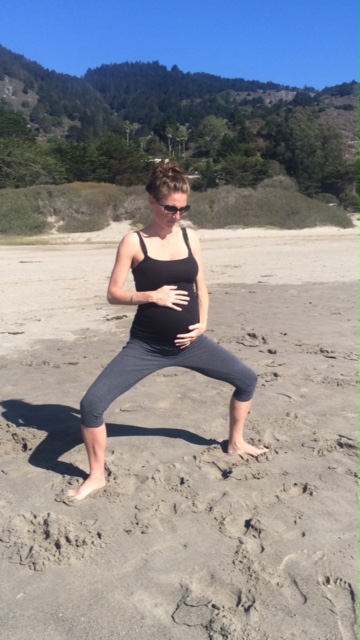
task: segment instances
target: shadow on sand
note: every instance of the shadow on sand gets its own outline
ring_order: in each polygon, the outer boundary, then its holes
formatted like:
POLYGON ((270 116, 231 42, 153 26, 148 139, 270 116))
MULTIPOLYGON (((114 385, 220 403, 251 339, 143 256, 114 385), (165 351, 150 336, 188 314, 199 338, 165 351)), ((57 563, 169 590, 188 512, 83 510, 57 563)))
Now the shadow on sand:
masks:
MULTIPOLYGON (((33 405, 20 399, 10 399, 0 403, 3 409, 2 418, 20 428, 31 428, 44 432, 44 438, 29 455, 29 463, 36 467, 53 471, 61 475, 76 476, 84 479, 88 476, 83 470, 72 464, 59 460, 63 455, 82 442, 79 411, 73 407, 57 404, 47 404, 33 405)), ((218 441, 205 438, 185 429, 153 428, 146 428, 128 424, 117 424, 107 423, 107 432, 109 437, 127 437, 140 436, 149 437, 158 436, 175 439, 181 439, 192 444, 200 446, 208 446, 218 441)))

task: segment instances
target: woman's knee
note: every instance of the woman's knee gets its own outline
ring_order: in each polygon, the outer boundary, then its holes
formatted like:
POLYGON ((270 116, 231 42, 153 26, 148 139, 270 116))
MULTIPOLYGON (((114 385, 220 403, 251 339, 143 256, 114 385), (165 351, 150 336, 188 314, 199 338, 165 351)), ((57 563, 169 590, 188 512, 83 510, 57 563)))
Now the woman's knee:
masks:
POLYGON ((241 384, 235 390, 233 395, 235 399, 241 402, 245 402, 250 401, 253 397, 257 385, 258 377, 256 373, 250 368, 246 366, 246 376, 242 380, 241 384))
POLYGON ((90 392, 85 394, 80 403, 81 424, 86 427, 98 427, 102 425, 104 421, 103 418, 103 411, 99 408, 99 404, 95 395, 90 392))
POLYGON ((249 376, 249 383, 250 387, 252 390, 254 392, 256 388, 258 380, 258 376, 251 368, 249 371, 250 375, 249 376))

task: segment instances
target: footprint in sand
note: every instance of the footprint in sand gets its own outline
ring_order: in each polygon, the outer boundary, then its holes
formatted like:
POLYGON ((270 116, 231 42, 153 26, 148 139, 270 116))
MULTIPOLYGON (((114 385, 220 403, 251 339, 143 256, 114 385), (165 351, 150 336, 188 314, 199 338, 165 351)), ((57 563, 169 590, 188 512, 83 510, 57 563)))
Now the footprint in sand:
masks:
POLYGON ((111 467, 111 466, 107 464, 105 465, 107 480, 107 485, 101 495, 110 502, 123 502, 133 495, 137 488, 146 483, 149 479, 148 475, 132 473, 129 469, 123 468, 119 472, 111 467))
POLYGON ((212 445, 204 450, 200 455, 196 457, 196 465, 201 469, 207 469, 210 473, 213 479, 224 480, 243 480, 259 479, 267 475, 267 471, 260 469, 258 465, 263 462, 270 461, 273 453, 269 452, 262 454, 256 458, 249 456, 241 456, 239 455, 229 456, 225 453, 227 444, 226 440, 220 444, 212 445))
POLYGON ((268 372, 261 373, 257 376, 265 383, 274 382, 281 378, 281 374, 275 371, 271 372, 270 371, 268 372))
POLYGON ((236 340, 237 343, 247 347, 254 347, 261 346, 268 343, 268 338, 265 336, 257 333, 253 331, 248 331, 248 332, 236 340))
POLYGON ((184 625, 189 627, 196 626, 206 626, 210 621, 213 614, 213 610, 211 607, 211 601, 208 597, 194 594, 190 588, 185 588, 182 596, 176 606, 176 608, 172 615, 172 618, 176 624, 184 625))
POLYGON ((326 597, 334 605, 338 620, 339 629, 341 634, 342 640, 356 640, 358 637, 356 630, 357 626, 357 619, 355 607, 356 600, 354 591, 350 583, 340 577, 334 578, 328 575, 324 575, 319 578, 319 582, 323 589, 326 597))
POLYGON ((334 621, 326 606, 321 607, 321 599, 319 602, 319 586, 320 584, 326 597, 333 604, 337 616, 339 629, 342 640, 354 640, 358 637, 355 631, 356 627, 355 594, 349 582, 340 578, 333 578, 328 575, 319 573, 319 563, 323 564, 326 559, 323 552, 309 553, 305 549, 303 552, 291 554, 285 557, 278 570, 277 585, 280 590, 279 595, 284 594, 288 601, 288 605, 295 615, 294 624, 300 608, 303 610, 302 616, 297 618, 300 628, 293 627, 299 633, 309 633, 312 627, 312 620, 316 621, 317 629, 321 623, 324 638, 339 638, 338 634, 334 630, 334 621))
POLYGON ((133 520, 123 530, 130 535, 137 534, 147 534, 162 531, 165 524, 171 523, 172 519, 177 515, 178 511, 176 503, 170 503, 162 500, 157 503, 151 503, 147 502, 142 504, 135 505, 135 514, 133 520))
POLYGON ((209 634, 209 640, 221 640, 225 639, 238 640, 245 640, 243 628, 241 624, 235 615, 230 613, 227 611, 220 611, 212 617, 208 624, 205 628, 209 634))
POLYGON ((320 456, 324 456, 328 454, 328 453, 341 452, 348 456, 352 456, 357 457, 359 449, 359 443, 354 439, 348 436, 339 435, 339 436, 335 441, 329 442, 322 446, 318 448, 314 451, 316 455, 320 456))
MULTIPOLYGON (((276 588, 277 597, 280 605, 289 611, 297 612, 299 608, 307 604, 309 599, 311 602, 313 593, 316 588, 316 582, 312 575, 309 576, 308 565, 309 563, 311 570, 321 556, 308 557, 305 551, 305 554, 291 554, 285 557, 283 561, 279 567, 274 567, 262 561, 255 563, 256 569, 261 579, 265 579, 276 588)), ((294 631, 301 639, 307 632, 303 626, 303 622, 311 622, 312 610, 311 606, 307 611, 307 617, 303 621, 299 620, 300 628, 294 625, 294 631)), ((316 596, 313 601, 316 602, 316 596)))
POLYGON ((302 495, 313 496, 317 493, 318 490, 316 486, 306 482, 304 483, 297 482, 291 483, 287 482, 283 484, 282 491, 277 494, 279 498, 284 497, 290 498, 295 497, 302 495))
POLYGON ((231 473, 235 465, 235 458, 231 459, 226 455, 222 445, 216 444, 208 447, 198 456, 196 456, 196 465, 201 469, 207 469, 212 477, 215 479, 226 479, 231 473))
POLYGON ((169 463, 165 464, 160 464, 156 469, 151 478, 154 484, 160 486, 165 489, 178 493, 187 498, 194 500, 197 496, 197 491, 193 488, 190 473, 181 465, 177 463, 169 463))
POLYGON ((265 549, 265 548, 261 539, 262 534, 265 530, 265 528, 258 517, 256 516, 246 519, 244 523, 245 531, 244 538, 246 545, 248 549, 251 553, 253 557, 260 555, 265 549))
POLYGON ((172 615, 172 618, 176 624, 183 625, 189 627, 202 627, 208 635, 209 640, 243 640, 243 638, 238 611, 242 597, 240 590, 228 585, 220 584, 217 580, 215 585, 211 583, 215 582, 213 577, 208 576, 208 580, 202 586, 191 588, 189 586, 183 587, 183 593, 172 615), (213 591, 219 592, 220 596, 220 600, 215 596, 213 598, 213 591), (208 591, 211 595, 202 595, 208 591))
POLYGON ((0 435, 2 454, 9 455, 18 455, 19 453, 30 454, 44 438, 44 433, 36 429, 29 427, 19 427, 9 422, 4 422, 0 419, 0 435))
MULTIPOLYGON (((109 502, 115 502, 120 503, 126 501, 134 494, 138 487, 145 484, 149 479, 148 475, 134 473, 124 468, 119 472, 115 471, 107 463, 105 466, 107 484, 105 488, 90 494, 89 499, 97 498, 100 499, 105 499, 109 502)), ((68 499, 68 494, 69 490, 82 484, 78 478, 69 478, 64 486, 60 490, 55 497, 55 501, 64 503, 69 506, 80 506, 81 502, 75 502, 68 499)))

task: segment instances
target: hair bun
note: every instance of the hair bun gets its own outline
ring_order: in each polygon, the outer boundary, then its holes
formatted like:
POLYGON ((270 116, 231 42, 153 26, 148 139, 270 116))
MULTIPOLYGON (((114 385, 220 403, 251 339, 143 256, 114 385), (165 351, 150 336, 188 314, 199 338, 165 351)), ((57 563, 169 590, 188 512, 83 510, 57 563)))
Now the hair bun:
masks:
POLYGON ((149 180, 146 189, 150 195, 151 195, 158 201, 168 193, 171 192, 189 193, 190 187, 182 168, 178 165, 170 161, 162 161, 154 166, 149 180))
POLYGON ((154 173, 158 168, 158 175, 168 176, 177 175, 183 175, 183 171, 181 167, 178 165, 174 163, 168 162, 160 162, 155 168, 154 173))

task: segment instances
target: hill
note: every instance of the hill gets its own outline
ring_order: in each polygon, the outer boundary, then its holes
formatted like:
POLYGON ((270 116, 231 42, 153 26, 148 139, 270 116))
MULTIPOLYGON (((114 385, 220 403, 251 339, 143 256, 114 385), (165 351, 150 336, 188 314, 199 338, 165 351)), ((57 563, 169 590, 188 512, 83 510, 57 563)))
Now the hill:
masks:
POLYGON ((111 111, 97 91, 83 79, 49 70, 23 56, 13 53, 4 47, 0 46, 0 95, 3 103, 22 112, 28 120, 33 129, 39 134, 46 137, 50 133, 63 137, 70 134, 73 127, 78 137, 84 139, 98 139, 112 124, 111 111))
POLYGON ((88 70, 83 78, 57 73, 0 46, 0 188, 14 188, 77 182, 95 182, 129 186, 143 183, 149 172, 149 161, 171 158, 181 163, 192 178, 194 190, 203 191, 220 186, 232 185, 238 188, 253 188, 268 178, 285 175, 296 181, 300 193, 331 204, 341 203, 347 210, 354 211, 358 203, 358 103, 359 85, 354 81, 317 91, 311 87, 299 88, 241 78, 229 79, 205 73, 184 73, 175 64, 170 70, 158 62, 111 64, 88 70))
POLYGON ((184 73, 175 65, 169 70, 158 62, 144 63, 140 62, 103 65, 95 69, 89 69, 83 78, 57 73, 5 48, 0 45, 0 96, 3 104, 23 113, 32 128, 43 140, 52 137, 81 141, 98 140, 110 129, 126 121, 131 124, 133 134, 138 138, 161 132, 168 123, 175 123, 192 130, 200 125, 204 118, 211 115, 229 120, 239 108, 246 119, 253 119, 257 114, 262 118, 265 110, 274 109, 274 105, 296 104, 302 106, 313 106, 321 116, 322 122, 332 124, 340 131, 345 143, 347 156, 351 159, 357 158, 359 85, 355 81, 317 91, 309 86, 301 89, 268 82, 241 79, 228 79, 205 73, 184 73))

